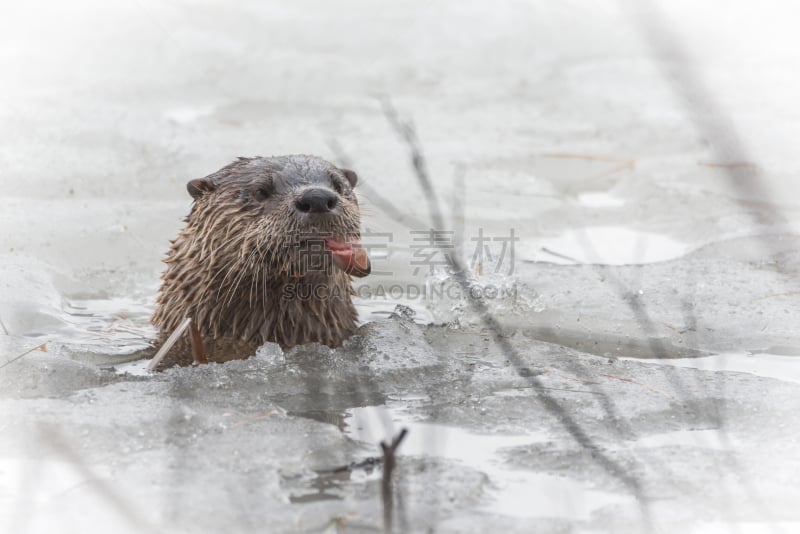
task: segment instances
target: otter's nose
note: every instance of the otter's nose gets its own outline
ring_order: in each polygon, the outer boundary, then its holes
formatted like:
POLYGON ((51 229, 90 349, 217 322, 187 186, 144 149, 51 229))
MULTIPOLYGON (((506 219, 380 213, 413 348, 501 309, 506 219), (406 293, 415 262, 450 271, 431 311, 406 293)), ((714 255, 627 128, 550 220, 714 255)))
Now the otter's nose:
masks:
POLYGON ((333 211, 338 205, 338 198, 335 192, 326 188, 317 187, 306 189, 295 202, 295 207, 299 212, 306 213, 323 213, 333 211))

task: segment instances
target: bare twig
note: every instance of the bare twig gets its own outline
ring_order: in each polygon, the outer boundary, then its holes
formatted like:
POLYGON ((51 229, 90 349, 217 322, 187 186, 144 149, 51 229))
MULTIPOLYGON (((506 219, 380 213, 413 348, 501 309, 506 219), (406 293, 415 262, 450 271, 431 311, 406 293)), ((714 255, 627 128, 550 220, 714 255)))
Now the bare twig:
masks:
POLYGON ((550 368, 545 368, 545 371, 566 380, 576 381, 585 384, 599 384, 598 382, 586 379, 576 377, 572 377, 559 372, 557 370, 550 368))
POLYGON ((156 370, 158 366, 183 333, 185 332, 190 325, 192 321, 190 318, 185 318, 167 339, 165 342, 153 358, 147 368, 149 372, 156 370))
POLYGON ((736 168, 750 168, 757 169, 757 167, 754 163, 748 162, 718 162, 698 161, 698 165, 711 168, 735 169, 736 168))
POLYGON ((760 297, 752 299, 756 301, 768 299, 785 296, 792 296, 800 294, 800 291, 786 291, 788 292, 774 293, 770 294, 760 297))
POLYGON ((400 444, 407 434, 408 430, 404 428, 393 439, 389 445, 384 441, 379 442, 383 453, 382 497, 384 516, 384 532, 388 534, 392 532, 393 515, 394 502, 393 502, 392 479, 393 470, 396 464, 395 453, 400 444))
POLYGON ((451 201, 451 218, 453 222, 454 236, 455 254, 462 258, 465 247, 464 243, 465 231, 465 203, 466 190, 465 181, 466 169, 464 165, 460 163, 455 166, 453 180, 453 193, 451 201))
MULTIPOLYGON (((421 229, 428 225, 418 219, 398 209, 393 203, 386 199, 366 181, 359 180, 357 188, 361 191, 363 195, 385 215, 402 225, 412 229, 421 229)), ((335 155, 338 162, 345 167, 353 168, 354 164, 352 160, 344 150, 340 143, 335 139, 329 139, 328 144, 332 151, 335 155)))
POLYGON ((557 252, 550 249, 546 247, 542 247, 539 249, 543 252, 562 259, 578 264, 585 263, 580 260, 574 258, 557 252))
POLYGON ((27 351, 7 361, 0 365, 0 369, 1 369, 20 359, 28 354, 37 350, 43 352, 47 352, 47 347, 46 349, 47 342, 30 349, 27 351))
POLYGON ((361 469, 365 470, 374 468, 382 464, 383 460, 381 457, 370 457, 357 462, 351 462, 350 464, 339 466, 333 468, 317 470, 318 473, 322 474, 349 473, 361 469))
POLYGON ((625 170, 631 170, 635 169, 636 161, 632 159, 626 159, 614 157, 574 153, 544 153, 541 157, 555 159, 571 159, 589 161, 597 161, 617 164, 608 169, 586 177, 585 179, 588 181, 596 180, 619 172, 625 170))
MULTIPOLYGON (((724 169, 730 186, 745 199, 762 198, 774 203, 762 179, 761 173, 732 120, 719 103, 695 68, 687 50, 666 24, 664 15, 654 1, 629 1, 626 5, 655 56, 664 70, 665 77, 675 91, 684 101, 691 120, 701 135, 710 142, 710 146, 715 161, 731 163, 706 164, 724 169)), ((763 224, 786 223, 786 217, 776 209, 770 212, 771 219, 759 212, 753 215, 754 223, 763 224)), ((761 241, 767 252, 771 252, 771 244, 761 241)))
POLYGON ((391 125, 402 138, 408 146, 411 160, 417 179, 427 201, 432 222, 436 229, 444 229, 445 225, 442 216, 439 203, 428 172, 426 163, 413 123, 409 121, 402 121, 390 99, 384 97, 381 101, 385 116, 391 125))
MULTIPOLYGON (((482 323, 508 360, 513 364, 518 374, 528 380, 542 406, 557 419, 571 436, 584 448, 591 451, 594 459, 610 474, 624 483, 644 507, 646 502, 638 480, 627 473, 623 467, 604 454, 573 417, 551 396, 543 389, 543 385, 539 379, 528 372, 524 360, 505 334, 501 324, 490 312, 485 302, 480 299, 467 299, 470 306, 479 317, 482 323)), ((428 173, 425 160, 412 123, 400 121, 396 110, 388 99, 383 99, 384 114, 389 122, 408 145, 415 173, 428 201, 431 218, 435 227, 441 229, 445 227, 439 204, 428 173)), ((445 253, 454 280, 463 288, 465 294, 469 294, 471 285, 466 275, 466 268, 459 257, 445 253)), ((645 522, 649 524, 649 514, 644 508, 645 522)))
POLYGON ((625 377, 614 375, 601 373, 600 376, 634 384, 645 388, 650 390, 661 394, 669 398, 674 398, 671 394, 653 386, 648 385, 625 377))
POLYGON ((636 162, 632 159, 619 158, 615 157, 594 155, 574 153, 544 153, 541 157, 557 159, 575 159, 593 161, 599 161, 617 163, 624 165, 624 168, 634 168, 636 162))
MULTIPOLYGON (((602 396, 605 394, 599 391, 589 390, 583 390, 564 388, 550 387, 542 386, 538 388, 541 389, 551 391, 556 391, 574 393, 580 393, 602 396)), ((535 387, 533 386, 524 386, 520 387, 510 388, 515 390, 532 389, 535 387)), ((594 385, 598 383, 593 382, 589 385, 594 385)))
POLYGON ((2 329, 3 335, 9 335, 8 329, 6 327, 3 321, 2 322, 2 317, 0 317, 0 329, 2 329))
POLYGON ((233 428, 243 425, 262 420, 282 415, 282 412, 278 410, 271 410, 252 417, 242 419, 235 422, 230 427, 233 428))
MULTIPOLYGON (((628 0, 624 4, 633 17, 650 48, 664 70, 664 75, 677 95, 683 98, 685 106, 696 129, 709 143, 715 161, 734 163, 719 166, 727 176, 729 186, 744 199, 764 199, 773 208, 767 212, 760 210, 749 215, 756 225, 786 224, 786 216, 779 211, 764 181, 762 173, 749 152, 733 121, 704 82, 682 42, 670 29, 656 3, 652 1, 628 0)), ((770 516, 769 509, 747 477, 743 477, 742 482, 752 501, 770 516)), ((771 256, 777 252, 772 242, 762 238, 758 241, 764 254, 771 256)), ((697 319, 691 306, 686 306, 687 323, 697 324, 697 319)), ((720 425, 720 438, 730 449, 731 443, 723 425, 720 425)))

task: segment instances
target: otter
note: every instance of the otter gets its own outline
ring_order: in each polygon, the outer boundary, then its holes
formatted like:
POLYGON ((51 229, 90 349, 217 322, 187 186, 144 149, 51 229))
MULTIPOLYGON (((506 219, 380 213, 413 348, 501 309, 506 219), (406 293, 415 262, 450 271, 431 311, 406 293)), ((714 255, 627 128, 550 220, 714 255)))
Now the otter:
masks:
POLYGON ((360 210, 354 191, 358 178, 352 170, 340 168, 319 157, 304 155, 240 158, 204 178, 189 181, 186 188, 194 201, 184 227, 171 243, 152 321, 159 331, 155 346, 162 348, 151 363, 151 369, 163 369, 169 366, 247 358, 264 342, 275 342, 283 348, 314 342, 336 348, 356 330, 357 312, 352 301, 352 276, 363 277, 370 273, 370 260, 360 240, 360 210), (184 334, 188 324, 192 329, 184 334))

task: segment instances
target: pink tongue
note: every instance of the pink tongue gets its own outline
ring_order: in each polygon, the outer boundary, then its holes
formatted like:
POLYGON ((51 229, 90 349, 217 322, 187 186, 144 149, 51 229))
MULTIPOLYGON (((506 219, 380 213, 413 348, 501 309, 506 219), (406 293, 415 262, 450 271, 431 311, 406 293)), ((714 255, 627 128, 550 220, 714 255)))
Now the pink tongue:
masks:
POLYGON ((361 277, 368 275, 371 269, 370 261, 366 252, 359 240, 354 238, 345 242, 338 241, 329 238, 325 241, 331 254, 334 265, 349 274, 354 276, 361 277))

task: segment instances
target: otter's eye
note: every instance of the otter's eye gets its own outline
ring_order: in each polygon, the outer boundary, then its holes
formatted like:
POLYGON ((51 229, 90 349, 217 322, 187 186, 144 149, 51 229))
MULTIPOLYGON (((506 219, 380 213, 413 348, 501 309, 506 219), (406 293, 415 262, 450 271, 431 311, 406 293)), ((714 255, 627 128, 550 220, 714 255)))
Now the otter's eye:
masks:
POLYGON ((255 199, 259 201, 263 201, 269 198, 271 194, 270 188, 263 186, 255 191, 254 195, 255 199))
POLYGON ((332 187, 336 193, 344 196, 348 196, 348 192, 345 187, 342 180, 338 177, 334 175, 331 178, 332 187))

